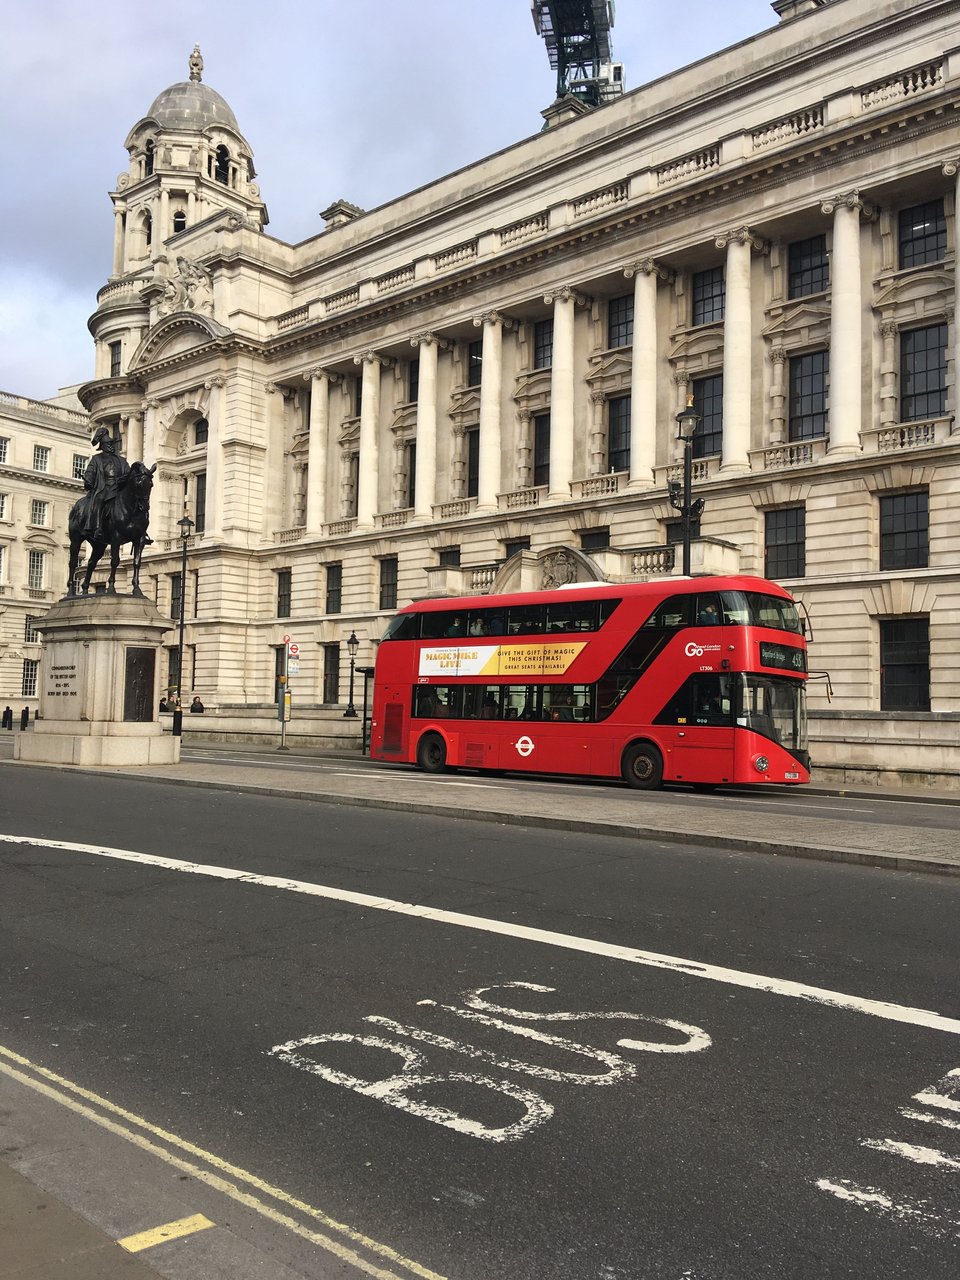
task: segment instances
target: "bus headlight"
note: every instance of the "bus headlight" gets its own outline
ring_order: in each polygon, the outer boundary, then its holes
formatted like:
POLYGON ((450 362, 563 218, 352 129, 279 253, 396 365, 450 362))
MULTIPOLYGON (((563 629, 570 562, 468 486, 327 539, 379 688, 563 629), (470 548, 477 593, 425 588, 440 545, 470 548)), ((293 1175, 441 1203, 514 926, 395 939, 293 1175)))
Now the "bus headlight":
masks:
POLYGON ((758 755, 753 762, 755 768, 759 773, 763 774, 767 772, 769 768, 769 761, 767 757, 762 755, 758 755))

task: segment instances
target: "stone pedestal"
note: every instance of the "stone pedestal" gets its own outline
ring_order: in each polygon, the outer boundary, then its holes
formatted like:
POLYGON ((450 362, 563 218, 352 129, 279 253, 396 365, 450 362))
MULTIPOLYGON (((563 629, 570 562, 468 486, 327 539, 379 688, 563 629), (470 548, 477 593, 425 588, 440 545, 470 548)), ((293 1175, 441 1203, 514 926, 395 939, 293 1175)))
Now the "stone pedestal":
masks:
POLYGON ((40 717, 14 739, 14 758, 26 761, 94 766, 178 763, 181 739, 163 731, 158 715, 161 639, 173 624, 143 597, 97 594, 62 599, 36 624, 43 641, 40 668, 40 717))

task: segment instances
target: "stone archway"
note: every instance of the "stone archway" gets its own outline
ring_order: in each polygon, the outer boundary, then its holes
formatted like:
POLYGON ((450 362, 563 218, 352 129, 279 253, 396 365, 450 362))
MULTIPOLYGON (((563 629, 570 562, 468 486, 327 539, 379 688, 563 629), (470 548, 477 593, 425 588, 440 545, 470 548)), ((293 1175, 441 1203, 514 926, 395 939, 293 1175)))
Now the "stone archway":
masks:
POLYGON ((569 584, 607 582, 605 576, 593 560, 581 550, 558 544, 538 552, 518 551, 498 571, 490 589, 491 594, 555 589, 569 584))

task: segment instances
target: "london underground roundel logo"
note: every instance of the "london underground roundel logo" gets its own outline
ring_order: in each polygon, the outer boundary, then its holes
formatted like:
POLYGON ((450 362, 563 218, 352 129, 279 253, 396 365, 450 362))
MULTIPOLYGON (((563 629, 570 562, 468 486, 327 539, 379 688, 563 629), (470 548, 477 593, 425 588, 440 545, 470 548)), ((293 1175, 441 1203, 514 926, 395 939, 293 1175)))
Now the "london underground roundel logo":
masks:
POLYGON ((517 752, 520 756, 525 758, 533 752, 535 745, 530 736, 524 735, 518 739, 514 745, 517 752))

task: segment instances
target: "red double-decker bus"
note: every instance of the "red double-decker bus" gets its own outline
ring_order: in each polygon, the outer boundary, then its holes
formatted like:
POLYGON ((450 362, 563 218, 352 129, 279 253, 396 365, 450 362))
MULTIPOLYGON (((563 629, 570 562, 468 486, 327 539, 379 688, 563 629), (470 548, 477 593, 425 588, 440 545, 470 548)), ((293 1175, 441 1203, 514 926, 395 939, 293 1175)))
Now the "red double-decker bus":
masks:
POLYGON ((622 778, 636 788, 658 788, 665 780, 707 788, 721 784, 809 782, 805 705, 807 654, 803 627, 793 598, 777 584, 757 577, 674 579, 631 585, 584 584, 543 592, 420 601, 401 610, 387 628, 376 659, 370 753, 377 760, 414 763, 431 774, 454 767, 622 778))

